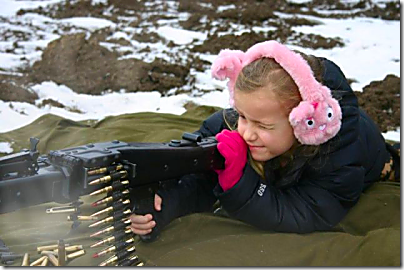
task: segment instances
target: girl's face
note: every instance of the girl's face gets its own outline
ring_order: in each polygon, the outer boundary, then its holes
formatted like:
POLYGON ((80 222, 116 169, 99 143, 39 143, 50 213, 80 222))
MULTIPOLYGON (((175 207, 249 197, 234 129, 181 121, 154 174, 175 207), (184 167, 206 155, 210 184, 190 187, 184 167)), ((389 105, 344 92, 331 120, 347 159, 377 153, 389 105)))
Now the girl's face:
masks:
POLYGON ((246 93, 236 89, 234 95, 234 108, 239 112, 238 131, 248 145, 250 151, 253 159, 257 161, 267 161, 284 153, 290 149, 296 140, 284 108, 278 100, 274 93, 269 89, 270 85, 261 89, 246 93))

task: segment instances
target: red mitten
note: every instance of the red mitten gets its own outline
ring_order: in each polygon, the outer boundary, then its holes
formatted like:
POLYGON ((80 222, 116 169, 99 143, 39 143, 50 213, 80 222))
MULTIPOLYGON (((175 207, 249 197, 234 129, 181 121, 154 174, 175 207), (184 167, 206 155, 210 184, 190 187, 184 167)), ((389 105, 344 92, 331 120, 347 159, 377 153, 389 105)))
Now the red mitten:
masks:
POLYGON ((223 131, 215 136, 218 142, 217 149, 225 159, 225 168, 222 170, 215 170, 218 175, 219 183, 223 190, 225 191, 233 187, 240 179, 243 173, 243 170, 247 161, 247 144, 238 132, 236 131, 223 130, 223 131))

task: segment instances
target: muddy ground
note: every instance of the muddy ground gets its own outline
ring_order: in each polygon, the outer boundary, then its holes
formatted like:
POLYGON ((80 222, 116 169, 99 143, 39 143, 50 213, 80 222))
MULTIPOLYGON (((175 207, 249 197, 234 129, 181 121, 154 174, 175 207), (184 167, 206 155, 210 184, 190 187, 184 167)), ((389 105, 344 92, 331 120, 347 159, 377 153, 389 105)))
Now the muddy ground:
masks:
MULTIPOLYGON (((315 0, 305 4, 292 4, 279 0, 267 1, 251 0, 245 1, 213 0, 195 1, 179 0, 176 12, 186 12, 192 14, 188 19, 178 22, 182 28, 195 31, 210 31, 205 42, 176 50, 176 44, 168 41, 144 27, 142 31, 132 36, 133 40, 150 43, 163 42, 167 45, 174 60, 180 53, 188 56, 185 62, 170 63, 163 59, 157 59, 151 63, 131 58, 121 60, 128 53, 123 50, 110 50, 101 45, 112 33, 111 29, 106 28, 90 33, 79 33, 69 34, 69 27, 54 29, 55 33, 62 37, 53 41, 43 50, 42 59, 20 70, 20 76, 0 74, 0 99, 6 101, 22 101, 34 104, 38 97, 28 89, 31 85, 50 80, 67 86, 76 92, 97 95, 109 91, 119 91, 124 88, 126 92, 147 91, 158 91, 165 95, 173 88, 177 89, 176 94, 197 90, 190 69, 201 71, 209 69, 211 65, 198 57, 196 53, 207 53, 216 54, 223 48, 238 49, 245 50, 255 43, 270 39, 274 39, 289 44, 299 44, 304 47, 328 49, 345 46, 341 38, 328 38, 317 35, 296 33, 291 27, 297 25, 314 25, 318 22, 295 17, 283 18, 277 16, 276 11, 292 14, 297 13, 325 17, 314 10, 325 10, 342 11, 326 17, 344 18, 360 16, 364 17, 381 18, 387 20, 400 20, 400 2, 389 3, 383 9, 366 0, 353 4, 332 0, 315 0), (219 31, 225 31, 233 23, 243 24, 249 27, 260 26, 271 18, 269 25, 278 28, 272 31, 253 33, 218 35, 219 31), (224 5, 234 5, 234 7, 217 13, 217 8, 224 5), (356 10, 348 15, 344 10, 356 10), (218 20, 221 25, 213 27, 218 20)), ((47 8, 18 11, 19 15, 31 12, 59 19, 72 17, 87 16, 103 18, 122 25, 122 17, 129 15, 136 18, 128 26, 140 28, 145 20, 151 25, 156 25, 159 20, 164 19, 168 20, 177 18, 174 12, 169 12, 172 7, 163 2, 123 0, 116 0, 92 5, 90 0, 67 1, 47 8), (165 12, 149 12, 154 10, 159 10, 165 12)), ((359 103, 375 120, 382 131, 393 130, 400 125, 400 77, 389 75, 382 81, 374 81, 364 88, 363 93, 358 93, 359 103)), ((22 41, 30 39, 26 33, 10 30, 10 34, 22 41)), ((107 41, 122 46, 129 46, 128 41, 121 38, 107 41)), ((15 46, 9 50, 10 54, 19 49, 17 41, 15 46)), ((55 101, 47 100, 54 106, 63 106, 55 101)), ((147 47, 142 51, 147 53, 147 47)), ((350 80, 355 81, 346 74, 350 80)))

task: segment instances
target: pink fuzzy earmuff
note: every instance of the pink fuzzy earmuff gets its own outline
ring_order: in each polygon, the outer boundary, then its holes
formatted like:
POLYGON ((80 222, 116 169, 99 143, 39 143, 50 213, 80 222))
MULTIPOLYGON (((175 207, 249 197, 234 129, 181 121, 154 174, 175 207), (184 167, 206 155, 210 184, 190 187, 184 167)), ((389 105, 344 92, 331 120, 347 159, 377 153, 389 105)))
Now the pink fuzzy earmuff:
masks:
POLYGON ((329 88, 319 83, 315 78, 309 64, 305 61, 301 55, 290 50, 285 46, 275 41, 265 41, 267 42, 258 43, 249 48, 245 53, 239 50, 222 50, 213 64, 211 69, 213 77, 220 80, 229 79, 228 86, 230 94, 230 104, 234 106, 234 86, 238 75, 242 68, 254 61, 263 57, 272 58, 290 75, 298 87, 302 100, 297 107, 292 110, 289 116, 289 122, 293 128, 295 137, 303 144, 310 145, 319 145, 333 138, 339 132, 341 125, 342 113, 338 101, 333 98, 329 88))

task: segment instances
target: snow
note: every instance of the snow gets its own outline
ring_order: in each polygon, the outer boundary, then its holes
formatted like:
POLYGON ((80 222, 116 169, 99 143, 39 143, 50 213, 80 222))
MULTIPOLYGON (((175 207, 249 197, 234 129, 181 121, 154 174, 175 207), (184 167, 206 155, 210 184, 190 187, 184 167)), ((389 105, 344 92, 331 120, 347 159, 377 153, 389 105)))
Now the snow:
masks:
MULTIPOLYGON (((322 56, 331 59, 339 65, 346 76, 351 78, 355 78, 358 82, 351 84, 354 90, 361 91, 364 86, 375 80, 383 80, 387 74, 394 74, 400 77, 400 21, 388 21, 370 18, 340 19, 320 19, 323 24, 312 26, 304 26, 294 27, 293 30, 304 33, 310 33, 332 38, 339 37, 343 37, 344 47, 338 47, 331 50, 318 49, 318 50, 305 49, 302 51, 318 56, 322 56)), ((307 19, 318 20, 318 17, 306 16, 300 16, 307 19)))
POLYGON ((187 44, 192 42, 195 39, 206 39, 207 34, 200 33, 198 32, 180 29, 176 29, 168 26, 158 27, 157 32, 158 34, 168 40, 170 40, 179 45, 187 44))
POLYGON ((79 27, 87 29, 92 31, 95 30, 107 27, 114 27, 115 25, 116 24, 112 22, 105 19, 86 17, 73 17, 75 18, 70 18, 58 20, 63 24, 67 24, 66 25, 79 27))
POLYGON ((48 0, 36 1, 32 1, 26 0, 28 1, 7 0, 2 0, 1 3, 0 16, 11 16, 15 15, 18 11, 19 10, 23 8, 26 9, 32 9, 40 7, 44 7, 48 5, 61 2, 60 0, 48 0))
MULTIPOLYGON (((50 113, 74 120, 94 119, 99 120, 111 115, 140 112, 155 112, 170 113, 179 115, 185 112, 183 105, 189 102, 204 105, 228 107, 228 93, 225 82, 212 80, 209 69, 203 72, 191 70, 191 74, 196 80, 196 87, 212 92, 162 96, 159 92, 137 93, 125 93, 125 89, 118 93, 106 93, 100 96, 77 94, 67 87, 50 81, 31 86, 31 90, 39 95, 36 105, 40 104, 44 99, 54 99, 66 107, 60 108, 48 105, 41 107, 26 103, 0 101, 0 132, 7 132, 25 126, 44 114, 50 113), (216 89, 224 89, 224 91, 213 91, 216 89)), ((391 21, 369 18, 342 19, 321 18, 304 15, 296 16, 318 21, 320 25, 294 27, 293 30, 303 33, 311 33, 333 38, 340 37, 346 45, 342 48, 312 50, 294 45, 289 47, 307 53, 326 57, 337 63, 348 78, 353 78, 358 81, 352 85, 354 90, 359 91, 373 80, 382 80, 388 74, 400 75, 400 21, 391 21)), ((92 31, 105 27, 116 28, 116 24, 105 19, 86 17, 76 17, 58 20, 41 15, 30 13, 19 16, 15 13, 22 8, 34 8, 60 2, 60 0, 24 1, 14 0, 2 0, 1 16, 18 23, 13 24, 0 20, 0 35, 4 35, 10 29, 18 29, 31 35, 30 41, 18 42, 19 48, 16 54, 4 52, 8 48, 12 48, 14 40, 0 41, 0 73, 18 75, 18 67, 35 62, 41 58, 42 51, 35 48, 45 48, 49 42, 61 36, 56 31, 61 25, 69 25, 74 27, 73 31, 92 31), (32 31, 34 25, 36 33, 32 31)), ((140 43, 130 38, 140 28, 122 27, 112 38, 123 38, 131 42, 131 46, 120 48, 132 52, 124 57, 133 57, 152 62, 157 56, 168 61, 181 61, 181 59, 172 59, 163 51, 168 47, 160 42, 154 44, 140 43), (137 51, 148 46, 151 52, 141 54, 137 51)), ((209 33, 182 30, 177 21, 163 20, 156 26, 150 25, 150 30, 171 41, 185 48, 196 41, 203 42, 209 33)), ((400 129, 382 134, 388 139, 400 141, 400 129)), ((0 152, 9 153, 13 150, 8 142, 0 142, 0 152)), ((273 30, 273 26, 263 23, 262 27, 255 27, 250 31, 264 31, 273 30)), ((197 54, 201 59, 211 62, 215 59, 216 55, 197 54)), ((93 0, 91 4, 106 3, 102 0, 93 0)), ((101 45, 112 48, 114 44, 105 42, 101 45)), ((220 10, 226 10, 234 6, 221 6, 220 10)), ((308 2, 303 0, 288 0, 297 3, 308 2)), ((278 12, 277 16, 292 16, 278 12)), ((185 18, 188 14, 181 14, 180 18, 185 18)), ((177 48, 170 48, 166 51, 174 50, 177 48)), ((148 25, 146 20, 142 25, 148 25)), ((238 28, 242 32, 245 28, 238 28)))
POLYGON ((10 143, 4 142, 0 142, 0 153, 11 154, 13 152, 13 148, 12 148, 10 143))

